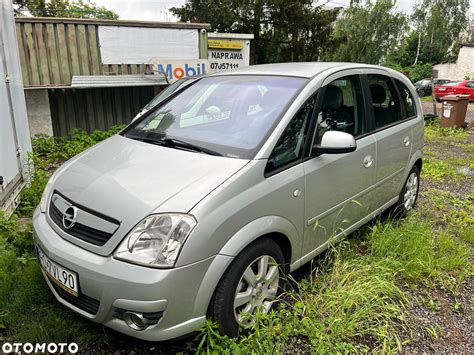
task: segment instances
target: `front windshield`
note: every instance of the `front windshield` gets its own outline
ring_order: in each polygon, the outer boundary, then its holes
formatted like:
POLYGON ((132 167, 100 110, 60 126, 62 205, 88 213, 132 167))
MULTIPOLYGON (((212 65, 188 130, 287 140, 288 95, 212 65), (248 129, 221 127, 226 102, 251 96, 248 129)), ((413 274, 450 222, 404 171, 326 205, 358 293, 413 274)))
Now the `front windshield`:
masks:
POLYGON ((184 78, 184 79, 179 80, 171 84, 164 89, 156 96, 145 106, 144 106, 143 110, 147 111, 149 110, 158 104, 162 101, 167 97, 177 90, 186 86, 187 85, 191 84, 195 79, 184 78))
POLYGON ((214 151, 223 156, 248 159, 253 157, 264 140, 280 118, 284 109, 300 88, 308 81, 302 78, 275 76, 216 76, 203 78, 183 90, 164 104, 131 125, 126 129, 123 135, 132 139, 155 140, 167 138, 176 139, 204 148, 214 151))

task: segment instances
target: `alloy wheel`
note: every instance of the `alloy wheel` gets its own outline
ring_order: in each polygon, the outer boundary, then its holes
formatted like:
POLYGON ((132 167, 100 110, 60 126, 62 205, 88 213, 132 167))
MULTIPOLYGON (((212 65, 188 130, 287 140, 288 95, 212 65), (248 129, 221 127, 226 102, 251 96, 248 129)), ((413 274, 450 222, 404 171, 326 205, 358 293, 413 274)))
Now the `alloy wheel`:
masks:
POLYGON ((407 211, 411 210, 414 206, 416 201, 418 190, 418 177, 416 173, 412 172, 407 180, 405 188, 404 201, 404 206, 406 211, 407 211))
POLYGON ((255 259, 245 270, 239 281, 234 298, 234 312, 236 320, 243 327, 251 325, 254 321, 251 315, 258 311, 266 314, 270 310, 273 302, 277 297, 280 278, 280 272, 278 264, 272 256, 264 255, 255 259))

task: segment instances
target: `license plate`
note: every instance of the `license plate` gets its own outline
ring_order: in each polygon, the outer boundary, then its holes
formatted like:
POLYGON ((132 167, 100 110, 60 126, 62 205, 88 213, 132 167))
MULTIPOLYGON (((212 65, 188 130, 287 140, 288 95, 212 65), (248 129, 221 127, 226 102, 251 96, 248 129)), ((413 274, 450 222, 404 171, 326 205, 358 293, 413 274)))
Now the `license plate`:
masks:
POLYGON ((77 297, 79 292, 78 285, 78 279, 77 274, 71 271, 56 263, 47 257, 38 246, 37 251, 39 262, 42 268, 46 273, 50 280, 67 292, 77 297))
POLYGON ((439 91, 446 91, 446 88, 439 88, 439 91))

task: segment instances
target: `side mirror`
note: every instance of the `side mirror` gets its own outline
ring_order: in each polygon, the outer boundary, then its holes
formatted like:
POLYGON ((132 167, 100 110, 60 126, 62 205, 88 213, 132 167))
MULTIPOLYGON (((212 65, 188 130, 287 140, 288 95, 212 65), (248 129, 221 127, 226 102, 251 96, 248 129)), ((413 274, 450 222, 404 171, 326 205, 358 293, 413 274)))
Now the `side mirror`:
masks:
POLYGON ((324 153, 329 154, 339 154, 352 152, 356 150, 357 146, 355 139, 351 134, 339 131, 328 131, 323 134, 320 145, 315 145, 314 147, 319 155, 324 153))

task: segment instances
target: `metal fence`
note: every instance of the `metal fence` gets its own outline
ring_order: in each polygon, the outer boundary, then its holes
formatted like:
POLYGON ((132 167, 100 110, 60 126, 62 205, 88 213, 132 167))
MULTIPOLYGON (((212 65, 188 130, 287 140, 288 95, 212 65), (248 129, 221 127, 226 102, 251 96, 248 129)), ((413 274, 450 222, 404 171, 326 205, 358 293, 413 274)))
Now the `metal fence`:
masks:
MULTIPOLYGON (((432 102, 423 101, 422 104, 423 112, 425 115, 428 114, 436 114, 441 117, 442 111, 442 103, 436 103, 436 113, 432 102)), ((465 123, 466 121, 470 127, 474 126, 474 103, 469 103, 466 115, 465 123)))
POLYGON ((115 125, 124 124, 128 124, 141 108, 153 98, 154 94, 153 87, 149 86, 143 87, 111 88, 79 89, 49 89, 49 96, 54 136, 67 136, 73 128, 78 128, 90 132, 95 129, 106 130, 115 125))

